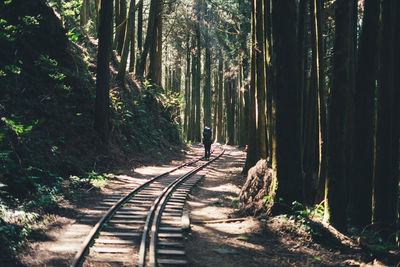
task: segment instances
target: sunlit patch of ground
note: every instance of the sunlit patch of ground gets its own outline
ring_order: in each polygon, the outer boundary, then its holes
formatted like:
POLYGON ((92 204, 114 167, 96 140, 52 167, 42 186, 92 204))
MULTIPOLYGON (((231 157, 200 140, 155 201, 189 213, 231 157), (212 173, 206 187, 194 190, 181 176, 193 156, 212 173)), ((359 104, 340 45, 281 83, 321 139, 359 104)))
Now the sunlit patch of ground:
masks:
MULTIPOLYGON (((158 159, 155 159, 153 166, 148 166, 135 168, 131 170, 121 171, 108 180, 107 186, 103 188, 98 192, 88 191, 86 196, 79 202, 64 208, 67 210, 60 215, 52 215, 52 219, 50 223, 40 226, 35 230, 41 233, 29 242, 24 250, 18 256, 17 260, 27 266, 69 266, 78 250, 93 226, 98 221, 86 222, 82 223, 81 220, 85 214, 90 214, 95 217, 99 218, 107 211, 95 209, 102 200, 117 194, 122 197, 131 192, 129 191, 148 180, 177 166, 185 162, 190 161, 202 155, 203 151, 201 145, 193 145, 192 147, 181 160, 174 160, 169 164, 157 165, 158 159)), ((180 169, 177 173, 182 174, 180 169)))
POLYGON ((236 212, 238 205, 238 195, 241 187, 247 178, 240 174, 245 161, 245 154, 242 150, 231 147, 226 147, 227 152, 222 159, 214 164, 199 185, 192 194, 188 203, 188 208, 192 223, 186 244, 190 267, 222 267, 241 266, 245 267, 272 266, 340 266, 352 264, 364 265, 360 252, 353 250, 343 251, 332 246, 324 247, 314 242, 311 238, 310 234, 297 224, 283 217, 274 217, 266 219, 256 219, 252 217, 241 218, 236 212))

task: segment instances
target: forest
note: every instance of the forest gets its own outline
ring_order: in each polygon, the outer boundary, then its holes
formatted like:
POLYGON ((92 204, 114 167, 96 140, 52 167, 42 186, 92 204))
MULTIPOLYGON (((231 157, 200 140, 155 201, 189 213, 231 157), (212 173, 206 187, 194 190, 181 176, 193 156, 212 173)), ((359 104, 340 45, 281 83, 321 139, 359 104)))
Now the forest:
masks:
MULTIPOLYGON (((340 232, 358 237, 367 231, 372 231, 369 249, 387 251, 399 248, 400 179, 400 2, 396 0, 194 0, 37 0, 33 1, 8 0, 0 2, 0 234, 1 250, 13 252, 30 233, 29 224, 57 207, 60 198, 72 199, 97 183, 103 182, 109 175, 103 174, 130 162, 129 155, 152 153, 162 160, 164 151, 172 151, 181 146, 202 142, 202 129, 210 125, 214 142, 245 148, 246 160, 241 170, 245 176, 261 160, 266 161, 270 180, 264 185, 265 193, 257 199, 249 198, 242 201, 261 201, 262 207, 257 213, 273 215, 291 213, 298 208, 319 211, 322 223, 328 223, 340 232), (18 210, 23 212, 23 219, 16 219, 11 214, 18 210)), ((257 195, 257 187, 246 189, 257 195)))

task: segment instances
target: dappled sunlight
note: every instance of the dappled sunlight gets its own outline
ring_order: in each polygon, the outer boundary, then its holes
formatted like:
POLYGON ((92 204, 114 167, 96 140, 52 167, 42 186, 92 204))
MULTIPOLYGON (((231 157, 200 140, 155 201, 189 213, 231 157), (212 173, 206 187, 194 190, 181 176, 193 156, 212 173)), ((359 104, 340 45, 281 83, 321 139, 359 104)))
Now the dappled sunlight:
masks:
POLYGON ((236 186, 232 184, 222 184, 214 187, 209 187, 205 188, 201 187, 200 188, 205 190, 217 192, 238 192, 238 189, 234 187, 236 186))
POLYGON ((154 175, 158 175, 171 169, 171 167, 170 166, 166 167, 154 166, 149 167, 151 168, 147 167, 139 168, 134 170, 133 174, 138 174, 143 176, 154 175))

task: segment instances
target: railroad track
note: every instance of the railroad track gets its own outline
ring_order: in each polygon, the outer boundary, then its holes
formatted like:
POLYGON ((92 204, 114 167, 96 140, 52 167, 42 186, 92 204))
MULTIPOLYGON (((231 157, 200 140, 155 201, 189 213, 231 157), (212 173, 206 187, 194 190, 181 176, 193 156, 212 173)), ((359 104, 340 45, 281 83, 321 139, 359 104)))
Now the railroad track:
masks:
MULTIPOLYGON (((181 165, 148 181, 137 187, 123 197, 116 195, 102 201, 110 205, 98 208, 109 209, 97 222, 86 238, 70 266, 74 267, 81 266, 137 266, 141 267, 152 266, 183 266, 187 264, 183 241, 183 225, 189 225, 189 221, 183 210, 188 193, 201 177, 195 175, 200 170, 222 156, 224 149, 218 155, 213 157, 208 161, 202 161, 203 157, 181 165)), ((96 219, 88 217, 84 220, 91 220, 96 219)))

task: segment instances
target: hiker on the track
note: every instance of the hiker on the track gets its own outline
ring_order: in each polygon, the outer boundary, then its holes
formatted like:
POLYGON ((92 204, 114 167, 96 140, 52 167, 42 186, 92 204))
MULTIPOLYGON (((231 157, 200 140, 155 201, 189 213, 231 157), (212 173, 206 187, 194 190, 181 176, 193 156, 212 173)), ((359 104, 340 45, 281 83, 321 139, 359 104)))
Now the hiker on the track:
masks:
POLYGON ((211 128, 209 126, 205 126, 203 132, 203 142, 205 150, 205 159, 209 159, 210 155, 211 146, 212 140, 212 135, 211 128))

